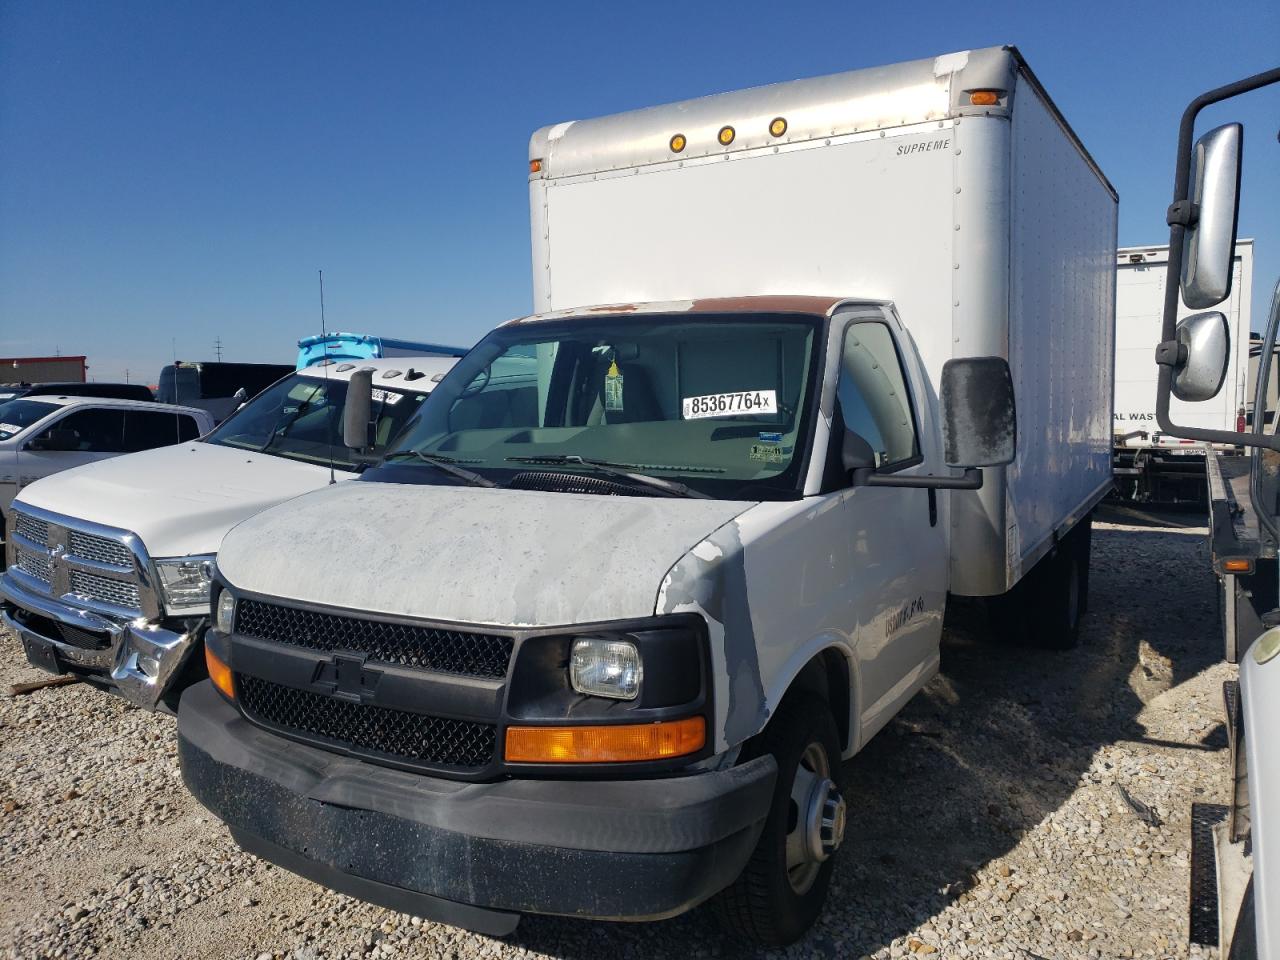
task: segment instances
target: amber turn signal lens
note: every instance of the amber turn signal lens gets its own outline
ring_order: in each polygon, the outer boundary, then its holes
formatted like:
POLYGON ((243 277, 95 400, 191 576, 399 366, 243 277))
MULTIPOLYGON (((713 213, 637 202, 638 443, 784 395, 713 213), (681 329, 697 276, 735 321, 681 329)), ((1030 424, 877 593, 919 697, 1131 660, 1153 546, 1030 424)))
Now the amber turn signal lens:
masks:
POLYGON ((593 726, 508 727, 506 734, 505 760, 514 763, 600 763, 657 760, 682 756, 699 751, 706 743, 705 718, 698 716, 675 721, 641 724, 593 726))
POLYGON ((769 131, 772 137, 780 137, 784 135, 787 129, 787 120, 782 117, 778 117, 770 122, 769 131))
POLYGON ((1228 559, 1223 562, 1223 568, 1225 572, 1232 573, 1249 573, 1252 568, 1252 564, 1250 560, 1246 559, 1228 559))
POLYGON ((980 90, 971 92, 970 97, 971 104, 977 106, 987 106, 996 105, 999 100, 999 96, 996 91, 988 90, 980 90))
POLYGON ((719 130, 718 135, 718 140, 721 145, 728 146, 735 140, 736 133, 733 127, 726 125, 719 130))
POLYGON ((529 163, 530 173, 539 173, 542 169, 542 163, 541 159, 532 159, 529 163))
POLYGON ((669 147, 672 153, 679 153, 683 151, 687 145, 687 141, 685 136, 681 134, 674 134, 669 141, 669 147))
POLYGON ((235 698, 231 668, 214 654, 207 644, 205 650, 205 656, 208 673, 215 687, 229 699, 235 698))

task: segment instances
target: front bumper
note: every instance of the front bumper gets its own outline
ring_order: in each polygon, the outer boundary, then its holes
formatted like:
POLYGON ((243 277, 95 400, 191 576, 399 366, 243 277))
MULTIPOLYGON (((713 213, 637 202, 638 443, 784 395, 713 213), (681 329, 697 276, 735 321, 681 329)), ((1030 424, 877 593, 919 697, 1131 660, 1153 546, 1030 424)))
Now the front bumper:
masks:
POLYGON ((75 672, 145 709, 155 710, 186 662, 203 631, 203 621, 179 632, 143 618, 121 623, 88 610, 79 609, 28 591, 9 573, 0 576, 0 622, 19 637, 31 664, 53 673, 75 672), (106 643, 89 642, 105 635, 106 643), (68 642, 68 636, 82 639, 80 643, 68 642))
POLYGON ((776 765, 768 755, 727 770, 656 779, 617 781, 508 779, 489 783, 468 783, 381 767, 281 738, 250 724, 205 681, 184 692, 179 713, 179 753, 185 785, 201 803, 226 822, 241 846, 290 870, 343 892, 401 911, 495 935, 510 933, 523 912, 618 920, 658 919, 682 913, 724 888, 738 876, 756 844, 772 799, 776 765))

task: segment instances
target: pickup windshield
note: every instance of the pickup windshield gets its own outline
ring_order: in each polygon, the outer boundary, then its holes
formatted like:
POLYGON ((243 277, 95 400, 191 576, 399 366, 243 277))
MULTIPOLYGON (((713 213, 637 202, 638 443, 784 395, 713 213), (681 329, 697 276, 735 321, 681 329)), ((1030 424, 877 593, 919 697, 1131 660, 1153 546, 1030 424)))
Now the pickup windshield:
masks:
POLYGON ((19 398, 0 403, 0 441, 9 439, 33 424, 59 409, 58 405, 19 398))
POLYGON ((808 447, 820 319, 787 315, 672 315, 619 316, 509 324, 491 333, 450 371, 382 463, 363 479, 391 482, 461 483, 425 459, 444 460, 505 487, 568 491, 588 489, 644 495, 706 495, 728 499, 784 499, 798 496, 808 447), (646 476, 670 482, 665 485, 644 482, 646 476))
MULTIPOLYGON (((342 419, 348 384, 345 380, 295 374, 275 383, 233 414, 205 438, 207 442, 261 452, 294 460, 325 464, 332 462, 339 468, 354 469, 356 465, 342 439, 342 419)), ((417 410, 425 397, 424 393, 374 388, 373 416, 378 447, 385 447, 417 410)))

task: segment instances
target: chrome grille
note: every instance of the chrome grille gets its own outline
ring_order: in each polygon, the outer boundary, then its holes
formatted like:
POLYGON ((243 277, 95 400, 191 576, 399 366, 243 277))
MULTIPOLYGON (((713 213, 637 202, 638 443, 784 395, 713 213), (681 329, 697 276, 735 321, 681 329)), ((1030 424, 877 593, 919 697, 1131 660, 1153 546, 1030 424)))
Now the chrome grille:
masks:
POLYGON ((52 583, 52 564, 48 554, 39 554, 25 549, 19 548, 17 552, 17 559, 15 565, 18 569, 47 583, 52 583))
POLYGON ((70 575, 71 593, 88 600, 103 601, 121 607, 134 610, 140 610, 140 597, 138 589, 134 584, 101 576, 81 570, 73 570, 70 575))
POLYGON ((130 550, 120 541, 72 530, 69 534, 68 552, 77 557, 130 569, 132 568, 132 555, 130 550))
POLYGON ((47 545, 49 536, 49 526, 47 522, 14 510, 14 532, 35 543, 42 545, 47 545))

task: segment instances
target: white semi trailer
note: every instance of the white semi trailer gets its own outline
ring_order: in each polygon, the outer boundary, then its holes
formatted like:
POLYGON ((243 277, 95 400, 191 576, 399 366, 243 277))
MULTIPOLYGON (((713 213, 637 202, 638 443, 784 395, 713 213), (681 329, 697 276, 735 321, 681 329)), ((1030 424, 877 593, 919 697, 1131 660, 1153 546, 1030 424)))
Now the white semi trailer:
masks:
MULTIPOLYGON (((1115 396, 1113 429, 1115 437, 1115 473, 1118 491, 1127 498, 1142 502, 1204 502, 1207 493, 1203 445, 1161 432, 1156 422, 1157 368, 1152 362, 1152 343, 1158 338, 1162 317, 1168 257, 1167 244, 1122 248, 1117 251, 1115 396)), ((1252 405, 1250 386, 1250 307, 1252 292, 1253 240, 1239 240, 1234 258, 1232 295, 1221 307, 1230 324, 1231 348, 1223 391, 1211 401, 1194 403, 1173 399, 1172 408, 1180 421, 1200 427, 1233 432, 1244 432, 1252 405)), ((1222 446, 1223 453, 1237 454, 1242 448, 1233 444, 1222 446)), ((1180 318, 1193 312, 1183 307, 1180 318)))
MULTIPOLYGON (((355 482, 298 498, 240 524, 222 541, 206 649, 212 681, 188 689, 179 712, 184 781, 247 849, 338 889, 403 910, 494 933, 510 931, 525 912, 619 919, 670 917, 712 897, 731 932, 774 945, 799 938, 821 911, 846 815, 839 770, 938 670, 943 611, 949 594, 988 597, 1009 636, 1058 647, 1075 641, 1087 585, 1090 511, 1110 488, 1116 194, 1014 48, 991 48, 755 89, 542 129, 531 138, 529 179, 537 314, 499 326, 446 376, 395 448, 355 482)), ((366 415, 357 401, 348 409, 351 444, 364 445, 366 415)))

